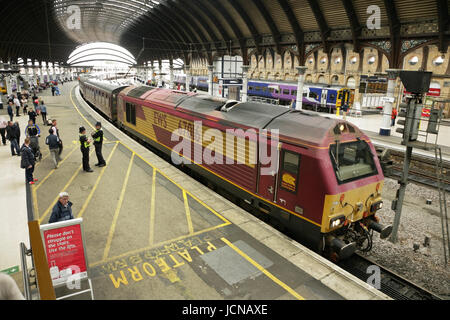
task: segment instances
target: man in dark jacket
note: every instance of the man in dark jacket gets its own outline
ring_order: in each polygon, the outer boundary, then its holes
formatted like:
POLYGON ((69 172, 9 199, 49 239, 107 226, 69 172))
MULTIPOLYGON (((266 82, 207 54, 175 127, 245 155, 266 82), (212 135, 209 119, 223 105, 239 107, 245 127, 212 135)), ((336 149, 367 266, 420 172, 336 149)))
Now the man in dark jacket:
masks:
POLYGON ((35 163, 35 158, 32 150, 30 146, 30 139, 27 137, 25 140, 23 145, 21 149, 22 158, 21 161, 21 168, 25 169, 25 172, 26 182, 30 184, 31 185, 33 184, 38 180, 33 178, 34 167, 35 163))
POLYGON ((58 201, 53 208, 52 211, 49 221, 49 223, 52 223, 74 219, 71 207, 72 207, 73 203, 69 201, 69 194, 66 192, 61 192, 59 195, 59 199, 58 201))
POLYGON ((11 121, 8 121, 8 125, 6 129, 6 133, 7 133, 6 137, 10 142, 11 152, 13 157, 14 156, 16 155, 20 156, 19 144, 20 138, 20 129, 18 125, 18 123, 13 124, 11 121))
POLYGON ((10 118, 11 123, 13 120, 14 115, 13 110, 13 102, 9 101, 11 102, 8 102, 8 104, 7 111, 10 118))
POLYGON ((80 127, 79 130, 79 137, 80 148, 82 155, 83 171, 88 172, 92 172, 94 171, 90 168, 89 161, 89 149, 91 140, 87 139, 86 134, 86 130, 84 127, 80 127))
POLYGON ((92 137, 94 140, 94 145, 96 154, 98 161, 98 163, 94 166, 102 167, 106 166, 106 163, 102 155, 103 134, 103 132, 101 128, 101 123, 97 122, 95 126, 96 130, 93 134, 92 132, 92 137))
POLYGON ((49 135, 46 139, 46 143, 49 147, 51 156, 54 163, 56 169, 58 168, 58 164, 60 160, 59 153, 59 138, 54 134, 52 129, 50 127, 49 131, 49 135))

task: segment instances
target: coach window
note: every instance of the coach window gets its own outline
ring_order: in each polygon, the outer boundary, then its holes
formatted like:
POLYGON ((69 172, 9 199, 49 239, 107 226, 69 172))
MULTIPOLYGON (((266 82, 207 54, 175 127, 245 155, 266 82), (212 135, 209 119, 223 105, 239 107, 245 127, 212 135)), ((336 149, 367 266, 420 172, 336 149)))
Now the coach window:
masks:
POLYGON ((282 156, 282 162, 280 180, 280 187, 285 190, 296 193, 297 191, 299 170, 300 164, 300 155, 289 151, 284 150, 282 156))
POLYGON ((290 95, 290 90, 288 89, 283 89, 283 95, 290 95))

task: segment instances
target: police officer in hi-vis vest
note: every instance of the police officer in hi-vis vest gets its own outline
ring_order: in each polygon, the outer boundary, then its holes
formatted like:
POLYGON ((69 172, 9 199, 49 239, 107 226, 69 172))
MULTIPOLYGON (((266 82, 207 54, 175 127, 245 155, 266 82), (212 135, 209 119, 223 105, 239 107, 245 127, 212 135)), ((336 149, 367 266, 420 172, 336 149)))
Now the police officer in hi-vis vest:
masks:
POLYGON ((89 149, 91 140, 87 139, 86 134, 86 130, 84 127, 80 127, 79 130, 79 135, 80 149, 82 153, 83 169, 86 172, 92 172, 94 171, 90 168, 89 161, 89 149))
POLYGON ((98 161, 98 163, 94 166, 102 167, 106 166, 106 163, 102 155, 103 134, 103 132, 101 128, 101 123, 97 122, 95 126, 96 127, 96 131, 92 133, 92 137, 94 141, 94 145, 96 154, 98 161))

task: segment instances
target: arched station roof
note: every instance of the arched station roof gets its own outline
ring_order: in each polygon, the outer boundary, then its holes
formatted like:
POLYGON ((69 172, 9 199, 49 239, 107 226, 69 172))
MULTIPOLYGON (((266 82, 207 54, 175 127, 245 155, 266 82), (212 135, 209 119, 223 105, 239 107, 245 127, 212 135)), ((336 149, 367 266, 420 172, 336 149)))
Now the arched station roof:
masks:
POLYGON ((393 66, 398 65, 405 41, 434 40, 442 52, 446 52, 449 33, 449 20, 448 15, 450 2, 446 0, 275 0, 106 0, 102 1, 84 0, 43 0, 27 1, 6 1, 0 8, 2 27, 0 31, 0 55, 2 59, 22 57, 50 61, 66 61, 70 53, 79 45, 86 42, 104 41, 120 45, 128 49, 139 62, 181 57, 189 62, 189 58, 200 57, 211 62, 214 56, 232 52, 241 55, 247 62, 249 53, 255 50, 260 53, 267 49, 280 53, 289 48, 302 64, 308 51, 320 45, 327 51, 338 43, 352 43, 357 52, 362 42, 371 43, 385 49, 393 66), (379 13, 379 26, 366 22, 379 13))

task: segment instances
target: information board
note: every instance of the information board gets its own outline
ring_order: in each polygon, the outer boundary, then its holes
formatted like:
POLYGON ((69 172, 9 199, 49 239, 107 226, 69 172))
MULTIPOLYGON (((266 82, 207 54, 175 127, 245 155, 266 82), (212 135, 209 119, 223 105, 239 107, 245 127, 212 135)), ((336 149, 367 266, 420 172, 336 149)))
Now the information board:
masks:
POLYGON ((88 265, 83 238, 82 223, 82 218, 79 218, 40 226, 42 238, 46 254, 51 277, 55 287, 73 279, 72 275, 77 275, 76 278, 80 280, 88 277, 87 267, 88 265))

